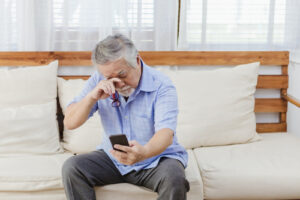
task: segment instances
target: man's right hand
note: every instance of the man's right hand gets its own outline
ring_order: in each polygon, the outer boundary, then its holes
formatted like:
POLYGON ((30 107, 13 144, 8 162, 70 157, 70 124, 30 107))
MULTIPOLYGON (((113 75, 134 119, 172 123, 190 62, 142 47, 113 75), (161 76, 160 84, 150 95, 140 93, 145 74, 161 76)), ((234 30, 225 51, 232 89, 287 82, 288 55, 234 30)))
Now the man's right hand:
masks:
POLYGON ((111 95, 115 93, 115 87, 114 83, 116 82, 120 82, 122 81, 118 78, 112 78, 108 80, 101 80, 95 88, 90 92, 90 96, 94 101, 98 101, 100 99, 105 99, 109 97, 111 95))

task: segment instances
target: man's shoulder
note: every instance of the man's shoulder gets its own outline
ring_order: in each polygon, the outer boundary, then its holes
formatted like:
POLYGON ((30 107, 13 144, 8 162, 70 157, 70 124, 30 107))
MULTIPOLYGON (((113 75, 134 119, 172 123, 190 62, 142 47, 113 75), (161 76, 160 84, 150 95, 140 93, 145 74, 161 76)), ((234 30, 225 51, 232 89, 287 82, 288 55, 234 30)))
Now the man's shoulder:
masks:
POLYGON ((92 84, 96 84, 103 79, 103 77, 97 70, 93 72, 93 73, 88 80, 89 83, 92 84))
POLYGON ((153 80, 157 86, 161 87, 162 86, 173 85, 172 81, 168 74, 163 71, 159 70, 154 67, 147 66, 149 70, 150 74, 153 78, 153 80))

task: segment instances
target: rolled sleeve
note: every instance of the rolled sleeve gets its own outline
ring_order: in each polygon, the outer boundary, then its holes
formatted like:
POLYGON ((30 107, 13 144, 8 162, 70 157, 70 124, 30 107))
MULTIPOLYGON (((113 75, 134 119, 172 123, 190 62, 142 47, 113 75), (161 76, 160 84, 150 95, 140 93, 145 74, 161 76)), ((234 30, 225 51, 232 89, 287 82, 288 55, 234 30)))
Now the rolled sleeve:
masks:
POLYGON ((155 132, 156 132, 164 128, 168 128, 172 130, 173 130, 174 134, 176 133, 177 120, 178 110, 178 102, 176 89, 174 85, 173 85, 171 81, 168 81, 168 84, 164 85, 159 88, 157 98, 155 104, 154 120, 155 132))
MULTIPOLYGON (((80 101, 91 91, 92 91, 101 79, 98 72, 95 72, 86 82, 80 94, 75 97, 72 101, 68 103, 67 107, 72 104, 80 101)), ((99 104, 95 103, 92 108, 88 116, 89 119, 98 109, 98 105, 99 104)))

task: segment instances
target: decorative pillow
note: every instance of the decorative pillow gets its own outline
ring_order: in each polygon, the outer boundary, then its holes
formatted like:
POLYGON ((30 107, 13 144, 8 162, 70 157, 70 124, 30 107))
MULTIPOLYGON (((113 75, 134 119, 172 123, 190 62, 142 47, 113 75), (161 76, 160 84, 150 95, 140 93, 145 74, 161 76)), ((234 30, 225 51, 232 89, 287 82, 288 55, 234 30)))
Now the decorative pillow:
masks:
POLYGON ((256 123, 254 109, 255 100, 254 95, 256 88, 259 66, 259 62, 208 71, 170 71, 167 73, 173 81, 177 89, 178 95, 179 112, 177 130, 177 136, 180 143, 186 148, 194 148, 204 146, 227 145, 231 144, 244 143, 257 140, 261 137, 256 133, 256 123))
POLYGON ((45 66, 38 66, 0 70, 0 92, 1 96, 0 101, 0 153, 9 153, 13 154, 18 153, 45 154, 49 154, 61 152, 59 137, 58 127, 56 119, 56 108, 57 86, 57 82, 56 82, 58 62, 55 61, 45 66))
POLYGON ((0 96, 1 94, 0 103, 0 107, 11 107, 27 105, 34 104, 34 105, 39 104, 50 102, 56 99, 57 95, 57 86, 56 81, 57 73, 58 61, 54 61, 49 64, 45 66, 40 66, 26 67, 10 69, 0 69, 0 96))
POLYGON ((56 113, 56 100, 48 103, 43 104, 19 106, 20 107, 9 107, 0 109, 0 128, 1 126, 0 135, 0 153, 30 153, 45 154, 57 152, 60 150, 58 134, 57 128, 56 113))
MULTIPOLYGON (((65 149, 74 153, 80 154, 81 153, 86 153, 95 150, 97 145, 101 144, 103 130, 101 124, 101 120, 99 115, 96 113, 91 117, 81 126, 76 129, 72 130, 67 130, 65 127, 63 134, 63 145, 65 149)), ((58 84, 58 92, 60 104, 62 108, 64 114, 67 107, 67 105, 74 97, 80 93, 83 88, 86 81, 81 79, 69 80, 65 80, 61 78, 57 78, 58 84)))

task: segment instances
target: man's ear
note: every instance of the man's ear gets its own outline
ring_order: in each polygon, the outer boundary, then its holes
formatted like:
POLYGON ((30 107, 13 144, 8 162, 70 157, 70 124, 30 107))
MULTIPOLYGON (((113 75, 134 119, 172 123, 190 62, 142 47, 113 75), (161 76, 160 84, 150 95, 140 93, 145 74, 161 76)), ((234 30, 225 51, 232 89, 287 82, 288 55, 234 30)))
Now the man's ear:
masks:
POLYGON ((136 60, 137 58, 137 62, 140 66, 141 58, 140 60, 140 55, 138 53, 136 60))

